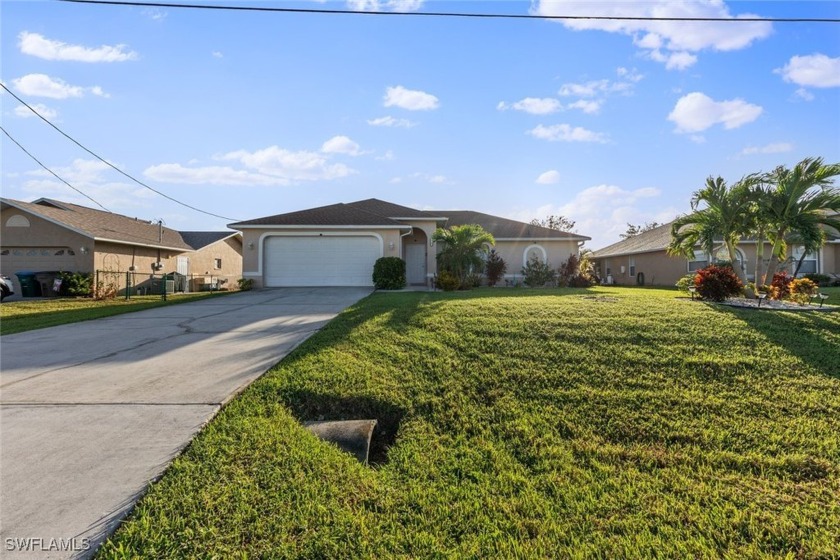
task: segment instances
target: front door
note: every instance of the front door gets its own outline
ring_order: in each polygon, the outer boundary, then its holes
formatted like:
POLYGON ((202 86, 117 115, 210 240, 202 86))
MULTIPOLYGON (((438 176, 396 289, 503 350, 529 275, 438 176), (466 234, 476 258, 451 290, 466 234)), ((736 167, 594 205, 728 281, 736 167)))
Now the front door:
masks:
POLYGON ((408 284, 426 284, 426 248, 425 244, 408 244, 405 251, 406 259, 406 275, 408 284))

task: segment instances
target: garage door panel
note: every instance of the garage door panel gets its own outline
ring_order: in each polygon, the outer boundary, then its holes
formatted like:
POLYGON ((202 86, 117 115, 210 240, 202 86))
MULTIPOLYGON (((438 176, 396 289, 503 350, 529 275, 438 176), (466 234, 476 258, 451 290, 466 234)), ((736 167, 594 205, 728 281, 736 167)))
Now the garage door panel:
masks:
POLYGON ((265 285, 269 287, 296 286, 372 286, 372 274, 374 263, 382 255, 381 244, 378 238, 371 236, 274 236, 266 239, 264 247, 265 285))

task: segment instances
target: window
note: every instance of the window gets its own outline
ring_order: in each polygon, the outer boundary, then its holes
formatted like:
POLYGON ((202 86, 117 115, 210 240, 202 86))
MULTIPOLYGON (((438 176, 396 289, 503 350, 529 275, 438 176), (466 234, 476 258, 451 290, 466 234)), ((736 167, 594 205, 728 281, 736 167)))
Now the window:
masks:
POLYGON ((24 216, 15 214, 11 216, 6 223, 6 227, 30 227, 30 223, 28 219, 24 216))
POLYGON ((706 267, 708 264, 708 260, 704 251, 695 251, 694 254, 693 259, 689 260, 688 265, 688 272, 694 272, 701 269, 706 267))
POLYGON ((222 259, 220 258, 215 258, 214 261, 214 269, 218 269, 217 270, 222 268, 222 259))
POLYGON ((634 277, 636 276, 636 272, 635 259, 634 257, 630 257, 629 260, 629 275, 630 277, 634 277))
MULTIPOLYGON (((798 272, 800 275, 817 273, 818 271, 817 254, 813 253, 807 253, 798 272)), ((804 247, 798 246, 793 248, 792 254, 791 273, 794 270, 802 257, 804 252, 804 247)))

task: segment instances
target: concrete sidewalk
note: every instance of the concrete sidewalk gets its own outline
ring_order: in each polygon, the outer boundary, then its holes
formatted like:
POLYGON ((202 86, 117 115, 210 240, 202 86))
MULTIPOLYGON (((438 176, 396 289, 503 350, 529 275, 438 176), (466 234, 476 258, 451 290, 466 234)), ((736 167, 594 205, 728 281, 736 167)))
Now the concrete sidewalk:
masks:
POLYGON ((115 528, 145 490, 221 406, 341 311, 371 292, 362 288, 290 288, 249 292, 80 323, 0 337, 0 546, 3 558, 87 558, 115 528))

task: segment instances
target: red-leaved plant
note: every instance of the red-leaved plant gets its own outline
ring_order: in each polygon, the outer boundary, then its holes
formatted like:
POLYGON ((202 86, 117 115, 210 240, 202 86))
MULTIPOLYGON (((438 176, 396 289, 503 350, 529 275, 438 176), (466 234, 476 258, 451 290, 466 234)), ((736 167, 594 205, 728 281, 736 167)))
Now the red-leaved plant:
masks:
POLYGON ((694 284, 699 295, 704 299, 718 302, 723 301, 728 298, 739 294, 742 289, 742 283, 733 269, 729 266, 718 266, 712 265, 705 268, 698 270, 694 280, 694 284))

